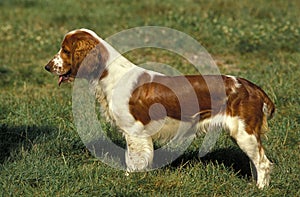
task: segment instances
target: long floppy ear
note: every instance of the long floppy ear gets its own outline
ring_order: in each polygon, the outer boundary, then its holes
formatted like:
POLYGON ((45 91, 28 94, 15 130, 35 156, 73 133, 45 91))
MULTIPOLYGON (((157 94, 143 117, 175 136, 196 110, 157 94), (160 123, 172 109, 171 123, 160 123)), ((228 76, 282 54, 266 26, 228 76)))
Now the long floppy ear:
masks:
POLYGON ((102 43, 97 43, 97 44, 92 40, 82 40, 84 41, 79 41, 77 44, 76 50, 74 52, 74 56, 73 58, 75 62, 74 63, 76 66, 77 72, 77 76, 75 77, 85 78, 89 80, 99 79, 102 75, 105 69, 106 63, 108 59, 108 52, 106 48, 104 47, 102 43))

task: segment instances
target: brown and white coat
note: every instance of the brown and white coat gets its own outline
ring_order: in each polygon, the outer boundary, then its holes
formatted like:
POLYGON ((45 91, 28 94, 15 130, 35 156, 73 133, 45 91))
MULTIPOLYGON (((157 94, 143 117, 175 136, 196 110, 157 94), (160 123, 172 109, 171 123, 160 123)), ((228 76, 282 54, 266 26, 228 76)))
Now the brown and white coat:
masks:
POLYGON ((199 132, 208 132, 212 129, 222 128, 231 136, 252 161, 256 169, 258 187, 262 188, 269 184, 270 178, 271 163, 265 155, 261 140, 261 136, 268 130, 267 118, 271 118, 275 110, 275 106, 266 94, 261 88, 245 79, 232 76, 203 75, 173 76, 168 76, 138 67, 122 56, 107 43, 90 30, 80 29, 69 32, 65 36, 60 50, 46 66, 47 70, 59 76, 59 83, 73 81, 75 77, 82 77, 88 79, 91 83, 96 84, 96 96, 105 112, 105 116, 112 122, 116 124, 125 137, 127 143, 126 158, 127 171, 141 171, 150 167, 153 160, 153 141, 158 140, 162 142, 185 137, 189 135, 195 135, 199 132), (178 129, 182 124, 197 131, 193 132, 182 129, 178 129))

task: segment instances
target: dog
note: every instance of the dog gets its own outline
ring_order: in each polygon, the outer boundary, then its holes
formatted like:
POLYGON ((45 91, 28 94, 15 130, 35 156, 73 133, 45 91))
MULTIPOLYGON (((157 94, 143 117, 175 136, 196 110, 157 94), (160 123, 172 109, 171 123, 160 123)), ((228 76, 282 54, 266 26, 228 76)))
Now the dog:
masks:
POLYGON ((271 118, 276 110, 272 101, 260 87, 245 79, 227 75, 197 75, 169 76, 142 68, 137 66, 121 55, 116 58, 116 50, 92 31, 87 29, 78 29, 70 32, 65 35, 59 51, 48 63, 45 67, 46 70, 58 76, 58 85, 67 82, 72 82, 76 78, 84 78, 92 84, 96 84, 96 97, 104 111, 105 116, 117 126, 126 140, 127 145, 125 159, 128 172, 141 171, 151 167, 154 155, 153 141, 165 142, 172 139, 187 136, 189 132, 178 128, 179 124, 187 125, 188 130, 192 129, 197 131, 189 135, 195 135, 200 132, 211 132, 211 130, 220 128, 228 132, 242 150, 250 159, 255 166, 257 187, 262 188, 269 185, 272 164, 266 156, 262 145, 261 138, 268 130, 267 119, 271 118))

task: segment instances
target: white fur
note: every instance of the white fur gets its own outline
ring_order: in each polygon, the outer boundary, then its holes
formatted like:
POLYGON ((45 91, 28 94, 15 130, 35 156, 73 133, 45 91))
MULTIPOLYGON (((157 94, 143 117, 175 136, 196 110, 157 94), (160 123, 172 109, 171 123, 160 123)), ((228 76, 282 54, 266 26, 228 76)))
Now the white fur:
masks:
POLYGON ((262 189, 264 187, 269 185, 270 179, 270 173, 272 168, 272 164, 267 158, 264 153, 263 149, 259 150, 259 145, 255 136, 248 134, 245 130, 245 126, 244 124, 241 120, 239 123, 237 132, 235 136, 233 136, 239 146, 247 155, 255 166, 255 171, 257 182, 257 186, 262 189))
POLYGON ((225 76, 229 77, 235 82, 234 87, 231 88, 232 92, 235 93, 238 91, 236 89, 241 87, 241 84, 240 84, 235 76, 227 75, 225 76))
MULTIPOLYGON (((63 61, 61 57, 60 56, 60 55, 57 55, 57 57, 53 59, 54 65, 59 68, 62 68, 63 64, 63 61)), ((57 53, 60 54, 60 52, 61 50, 57 53)))
POLYGON ((53 59, 53 66, 54 66, 53 70, 57 75, 61 75, 66 73, 62 73, 63 71, 63 61, 60 55, 61 49, 55 56, 53 59))
MULTIPOLYGON (((151 79, 156 75, 164 76, 159 73, 147 70, 136 66, 120 54, 112 47, 91 30, 83 29, 79 29, 92 35, 102 43, 109 53, 109 57, 106 63, 107 76, 100 80, 92 82, 95 92, 97 98, 102 107, 104 113, 108 120, 117 125, 125 137, 127 144, 127 148, 125 158, 128 172, 145 170, 151 166, 154 152, 153 147, 153 140, 158 140, 163 143, 167 142, 170 144, 180 144, 187 139, 193 138, 197 133, 202 132, 209 134, 214 130, 224 130, 229 132, 230 136, 232 136, 240 147, 248 156, 256 167, 257 179, 257 184, 260 189, 269 184, 270 176, 271 163, 266 157, 262 148, 260 149, 259 144, 255 136, 247 133, 245 129, 245 125, 242 119, 236 115, 234 117, 220 113, 216 115, 198 122, 197 118, 198 114, 193 115, 191 122, 185 122, 168 117, 160 120, 152 120, 149 124, 145 125, 135 119, 129 110, 129 100, 133 91, 136 87, 136 83, 140 76, 145 73, 149 74, 151 79)), ((63 64, 59 52, 54 59, 55 71, 60 76, 63 64)), ((229 76, 235 83, 231 91, 235 94, 241 85, 235 76, 229 76)), ((267 108, 265 103, 262 110, 266 113, 267 108)), ((76 33, 77 29, 69 34, 76 33)))
MULTIPOLYGON (((135 120, 130 112, 128 103, 138 78, 144 73, 148 73, 151 77, 162 74, 147 70, 136 66, 122 56, 107 43, 99 38, 99 41, 108 49, 110 56, 107 66, 108 76, 103 79, 99 82, 100 89, 105 95, 104 97, 107 103, 104 107, 106 107, 109 115, 124 134, 127 142, 126 161, 128 172, 145 170, 151 166, 153 158, 153 140, 158 140, 163 143, 168 142, 171 144, 179 144, 185 140, 195 136, 196 133, 203 132, 209 132, 213 130, 220 129, 228 131, 231 136, 235 139, 240 147, 249 157, 253 162, 257 170, 257 185, 261 188, 269 184, 270 163, 264 154, 259 155, 258 144, 254 135, 249 135, 245 130, 243 122, 239 117, 233 117, 223 114, 219 114, 195 124, 192 122, 184 122, 170 118, 166 118, 158 121, 152 121, 148 124, 144 125, 140 122, 135 120)), ((235 84, 232 91, 235 93, 237 88, 242 86, 234 76, 227 76, 234 80, 235 84)), ((89 31, 87 31, 97 38, 99 37, 89 31)), ((198 115, 196 113, 194 117, 198 115)))

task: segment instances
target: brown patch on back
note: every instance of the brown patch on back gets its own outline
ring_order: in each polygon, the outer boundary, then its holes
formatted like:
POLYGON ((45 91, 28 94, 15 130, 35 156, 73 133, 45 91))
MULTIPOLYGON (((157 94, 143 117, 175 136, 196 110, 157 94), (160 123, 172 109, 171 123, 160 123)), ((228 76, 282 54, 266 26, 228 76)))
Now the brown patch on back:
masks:
POLYGON ((157 120, 165 118, 167 116, 177 120, 186 121, 196 120, 200 121, 218 113, 224 113, 232 117, 237 116, 245 122, 246 127, 245 129, 247 133, 259 136, 261 135, 266 124, 265 115, 263 111, 263 104, 267 103, 268 107, 272 113, 274 105, 264 92, 259 87, 244 79, 236 78, 237 81, 230 77, 224 76, 209 75, 205 76, 197 75, 169 77, 167 76, 155 76, 152 80, 149 74, 145 73, 139 77, 137 85, 133 92, 129 102, 129 108, 131 113, 137 121, 139 121, 146 125, 152 120, 157 120), (157 104, 164 107, 164 111, 159 107, 155 108, 150 106, 157 104), (153 114, 150 117, 149 113, 153 114))
POLYGON ((212 112, 221 111, 226 103, 226 95, 222 93, 222 88, 213 83, 217 83, 220 76, 202 76, 198 75, 170 77, 164 76, 155 76, 150 82, 150 75, 145 73, 138 79, 138 83, 135 90, 133 92, 129 102, 129 107, 130 111, 136 120, 140 121, 146 125, 151 121, 151 118, 155 120, 161 119, 167 116, 179 120, 188 121, 210 117, 212 112), (161 104, 166 109, 164 110, 159 109, 157 112, 150 111, 156 115, 150 118, 149 111, 152 105, 157 104, 157 103, 161 104), (211 103, 215 103, 215 107, 211 107, 211 103))

